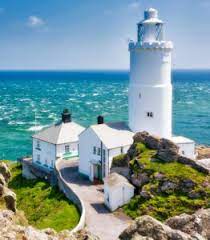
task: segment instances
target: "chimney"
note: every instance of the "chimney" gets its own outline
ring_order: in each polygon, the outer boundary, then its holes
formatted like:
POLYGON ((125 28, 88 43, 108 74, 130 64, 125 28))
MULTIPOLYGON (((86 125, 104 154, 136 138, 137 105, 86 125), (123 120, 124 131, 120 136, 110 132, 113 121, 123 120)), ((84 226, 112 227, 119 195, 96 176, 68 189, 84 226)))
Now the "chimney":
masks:
POLYGON ((99 124, 103 124, 104 122, 104 117, 100 115, 97 117, 97 123, 99 124))
POLYGON ((63 123, 67 123, 71 122, 71 114, 69 110, 68 109, 64 109, 62 115, 62 121, 63 123))

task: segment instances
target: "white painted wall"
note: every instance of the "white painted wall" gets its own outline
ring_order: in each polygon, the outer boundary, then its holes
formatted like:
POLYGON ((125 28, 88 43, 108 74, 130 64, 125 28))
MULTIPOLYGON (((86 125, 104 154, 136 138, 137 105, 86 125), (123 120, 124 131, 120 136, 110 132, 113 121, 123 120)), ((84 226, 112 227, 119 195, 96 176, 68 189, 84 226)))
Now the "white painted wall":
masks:
POLYGON ((78 152, 78 144, 80 143, 76 142, 72 142, 74 143, 68 143, 56 145, 56 156, 58 157, 62 157, 65 152, 65 146, 68 145, 69 145, 69 150, 74 152, 78 152))
POLYGON ((134 188, 133 186, 129 186, 125 184, 115 186, 111 187, 106 183, 104 185, 104 201, 106 206, 112 211, 113 211, 129 202, 130 200, 134 195, 134 188))
POLYGON ((86 130, 82 132, 79 136, 79 172, 89 177, 91 177, 91 166, 90 161, 93 161, 100 162, 101 158, 102 157, 94 154, 93 153, 93 147, 96 146, 97 148, 101 148, 101 142, 100 140, 91 128, 87 128, 86 130))
POLYGON ((133 49, 130 49, 130 72, 129 95, 129 125, 132 131, 136 132, 143 131, 147 131, 151 134, 166 138, 170 138, 172 134, 172 96, 171 73, 171 52, 166 49, 142 49, 137 47, 133 49), (147 112, 153 112, 153 118, 147 116, 147 112))
MULTIPOLYGON (((100 163, 101 159, 101 154, 100 156, 93 154, 93 147, 96 146, 96 148, 101 148, 101 141, 95 133, 90 127, 83 132, 79 135, 79 172, 89 177, 90 180, 93 181, 93 172, 94 170, 92 165, 91 162, 96 162, 100 163)), ((113 157, 117 156, 121 154, 121 147, 113 149, 109 149, 109 151, 102 143, 102 151, 104 148, 105 152, 105 171, 103 168, 103 173, 105 172, 105 175, 102 177, 105 177, 109 175, 113 157)), ((125 146, 123 147, 122 148, 122 153, 126 153, 130 146, 125 146)))
POLYGON ((38 140, 34 138, 33 139, 33 162, 37 163, 38 155, 40 155, 40 159, 41 165, 53 168, 55 163, 56 157, 56 149, 55 145, 50 143, 38 140), (37 149, 37 141, 39 141, 40 145, 40 149, 37 149))
POLYGON ((179 143, 175 144, 179 147, 179 154, 186 157, 194 160, 196 157, 195 147, 195 143, 191 142, 187 143, 179 143))

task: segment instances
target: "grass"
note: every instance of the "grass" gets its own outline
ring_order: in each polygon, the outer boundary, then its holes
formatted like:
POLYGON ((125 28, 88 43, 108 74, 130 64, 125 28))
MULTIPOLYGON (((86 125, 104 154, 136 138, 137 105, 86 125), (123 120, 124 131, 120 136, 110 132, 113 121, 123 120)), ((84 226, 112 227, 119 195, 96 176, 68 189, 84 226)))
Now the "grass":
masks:
POLYGON ((9 183, 9 187, 16 193, 17 197, 17 208, 24 212, 29 224, 39 229, 52 228, 59 232, 60 231, 66 229, 70 230, 76 226, 80 218, 80 214, 78 210, 75 205, 71 202, 59 191, 57 187, 52 187, 44 181, 40 180, 27 180, 22 177, 20 164, 10 164, 10 168, 12 173, 12 177, 9 183))
POLYGON ((170 217, 184 213, 192 213, 203 206, 205 208, 210 207, 210 200, 209 196, 210 192, 209 188, 203 186, 205 182, 210 182, 210 178, 209 175, 206 175, 189 166, 176 162, 165 163, 155 158, 156 151, 147 148, 140 143, 136 143, 135 148, 136 150, 132 160, 130 162, 130 167, 134 174, 147 173, 150 177, 150 181, 142 187, 153 195, 151 199, 146 199, 137 194, 128 204, 123 207, 124 212, 128 215, 134 219, 139 216, 146 214, 152 216, 161 221, 163 221, 170 217), (201 196, 195 199, 191 199, 187 194, 182 191, 182 189, 175 190, 171 192, 165 193, 159 191, 159 184, 161 184, 161 180, 159 180, 155 177, 157 173, 164 175, 164 179, 166 179, 177 184, 184 180, 191 179, 196 184, 194 190, 198 192, 201 191, 205 191, 207 196, 201 196))

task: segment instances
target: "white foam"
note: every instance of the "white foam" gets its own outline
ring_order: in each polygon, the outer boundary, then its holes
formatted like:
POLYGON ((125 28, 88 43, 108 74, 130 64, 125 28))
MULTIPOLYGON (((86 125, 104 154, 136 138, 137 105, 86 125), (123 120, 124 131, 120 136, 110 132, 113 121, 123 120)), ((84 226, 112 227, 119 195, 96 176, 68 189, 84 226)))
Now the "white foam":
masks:
POLYGON ((37 131, 40 131, 44 128, 48 126, 49 125, 40 125, 38 126, 34 126, 29 128, 28 131, 35 131, 33 132, 37 131))

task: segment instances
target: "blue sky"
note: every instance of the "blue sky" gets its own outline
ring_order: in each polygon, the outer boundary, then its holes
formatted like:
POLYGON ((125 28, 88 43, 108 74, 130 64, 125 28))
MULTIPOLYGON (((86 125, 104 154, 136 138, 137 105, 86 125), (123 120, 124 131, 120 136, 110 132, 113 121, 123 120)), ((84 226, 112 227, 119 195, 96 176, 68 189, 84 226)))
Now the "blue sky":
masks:
POLYGON ((127 48, 127 43, 128 39, 136 39, 136 23, 142 19, 144 9, 150 7, 154 7, 158 9, 160 18, 166 22, 166 37, 174 42, 175 47, 173 55, 173 68, 210 68, 210 0, 178 0, 174 1, 168 0, 0 0, 0 69, 100 69, 129 69, 129 54, 127 48))

